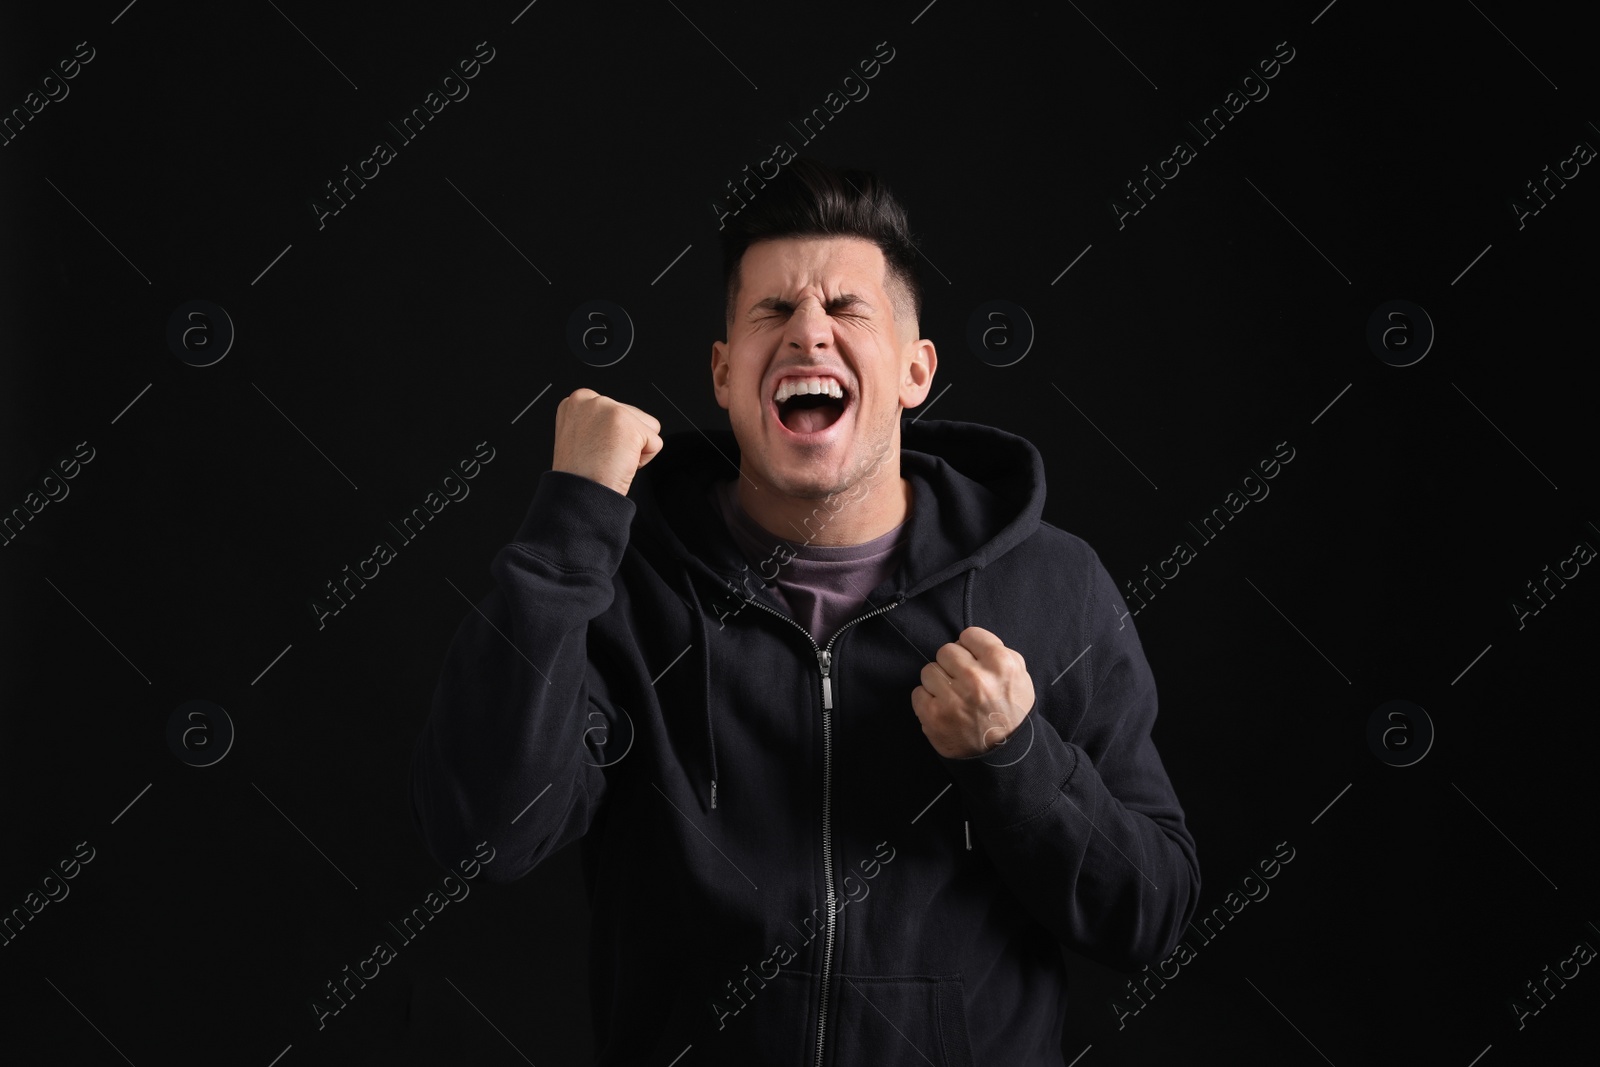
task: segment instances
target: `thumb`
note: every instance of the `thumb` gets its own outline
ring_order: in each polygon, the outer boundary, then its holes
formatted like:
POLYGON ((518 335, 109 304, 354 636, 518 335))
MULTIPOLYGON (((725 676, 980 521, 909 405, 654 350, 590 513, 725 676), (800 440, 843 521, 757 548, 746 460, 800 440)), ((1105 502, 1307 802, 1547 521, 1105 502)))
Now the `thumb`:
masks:
POLYGON ((659 433, 651 433, 648 438, 642 451, 639 463, 640 469, 664 449, 664 441, 659 433))

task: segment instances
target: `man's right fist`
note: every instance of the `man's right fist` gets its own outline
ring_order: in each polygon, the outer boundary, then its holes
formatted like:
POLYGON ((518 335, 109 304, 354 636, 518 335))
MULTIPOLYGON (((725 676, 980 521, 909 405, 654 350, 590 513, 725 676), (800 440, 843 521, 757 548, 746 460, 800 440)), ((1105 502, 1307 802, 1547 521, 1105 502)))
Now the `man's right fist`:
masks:
POLYGON ((557 407, 552 469, 582 475, 625 496, 636 473, 664 447, 659 421, 639 408, 614 400, 586 387, 580 387, 563 399, 557 407))

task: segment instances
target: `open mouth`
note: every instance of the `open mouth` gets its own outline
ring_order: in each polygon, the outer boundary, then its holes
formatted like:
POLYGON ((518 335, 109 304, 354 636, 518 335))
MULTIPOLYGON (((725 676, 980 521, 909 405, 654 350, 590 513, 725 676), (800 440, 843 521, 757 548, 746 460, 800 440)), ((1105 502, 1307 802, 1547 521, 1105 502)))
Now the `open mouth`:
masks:
MULTIPOLYGON (((797 391, 781 399, 773 399, 773 407, 776 420, 789 432, 798 436, 809 436, 825 432, 839 422, 850 405, 850 396, 837 381, 826 380, 819 392, 797 391)), ((792 388, 786 381, 775 396, 781 396, 792 388)))

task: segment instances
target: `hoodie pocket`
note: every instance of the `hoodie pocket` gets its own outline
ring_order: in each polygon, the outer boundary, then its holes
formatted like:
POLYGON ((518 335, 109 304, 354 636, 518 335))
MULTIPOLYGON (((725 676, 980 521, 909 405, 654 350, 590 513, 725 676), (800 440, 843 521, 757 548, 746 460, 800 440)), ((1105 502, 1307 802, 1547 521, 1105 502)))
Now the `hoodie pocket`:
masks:
POLYGON ((810 1062, 800 1051, 814 1046, 816 1007, 813 990, 817 975, 802 971, 781 970, 771 978, 763 978, 729 964, 725 977, 734 979, 719 991, 708 985, 683 999, 679 1008, 697 1021, 696 1056, 705 1054, 700 1063, 760 1065, 788 1062, 810 1062))
POLYGON ((839 974, 838 1010, 828 1025, 828 1041, 835 1046, 834 1064, 845 1067, 972 1067, 972 1054, 967 1031, 963 984, 959 975, 935 976, 895 976, 839 974))

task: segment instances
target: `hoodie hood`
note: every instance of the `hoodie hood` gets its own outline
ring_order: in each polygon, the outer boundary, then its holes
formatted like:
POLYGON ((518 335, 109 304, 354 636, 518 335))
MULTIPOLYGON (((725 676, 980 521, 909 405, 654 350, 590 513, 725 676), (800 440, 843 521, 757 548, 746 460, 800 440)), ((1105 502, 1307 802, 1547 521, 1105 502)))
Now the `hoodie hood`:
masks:
MULTIPOLYGON (((1036 448, 1024 438, 990 426, 957 420, 901 419, 900 476, 911 483, 913 497, 902 564, 887 586, 888 594, 862 606, 863 613, 886 603, 892 606, 958 576, 965 575, 963 625, 969 625, 972 585, 982 568, 1032 535, 1040 526, 1045 494, 1043 462, 1036 448)), ((724 624, 715 602, 753 599, 788 617, 788 610, 769 581, 752 569, 707 498, 714 482, 737 475, 742 455, 732 429, 678 431, 664 437, 663 451, 637 475, 628 494, 637 506, 630 542, 678 592, 693 615, 701 669, 708 775, 706 809, 716 808, 716 702, 711 682, 717 650, 710 636, 724 624)), ((824 515, 843 508, 829 509, 818 501, 824 515)))

